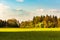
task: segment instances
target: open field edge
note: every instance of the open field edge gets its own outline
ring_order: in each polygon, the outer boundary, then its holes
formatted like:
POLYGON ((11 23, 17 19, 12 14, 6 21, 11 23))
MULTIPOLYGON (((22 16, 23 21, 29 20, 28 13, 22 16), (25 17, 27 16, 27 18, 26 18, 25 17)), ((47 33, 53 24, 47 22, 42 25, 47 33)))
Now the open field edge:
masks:
POLYGON ((32 31, 60 31, 60 28, 0 28, 0 32, 21 32, 32 31))

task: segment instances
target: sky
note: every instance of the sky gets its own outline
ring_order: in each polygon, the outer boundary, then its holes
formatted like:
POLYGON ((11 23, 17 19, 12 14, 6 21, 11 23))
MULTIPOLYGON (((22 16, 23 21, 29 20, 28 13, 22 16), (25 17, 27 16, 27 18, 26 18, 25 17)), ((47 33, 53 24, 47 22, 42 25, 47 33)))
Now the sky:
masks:
POLYGON ((50 15, 54 15, 58 17, 60 17, 60 0, 0 0, 0 19, 6 20, 5 19, 15 18, 21 22, 22 21, 31 20, 33 17, 34 16, 47 15, 47 14, 50 15))

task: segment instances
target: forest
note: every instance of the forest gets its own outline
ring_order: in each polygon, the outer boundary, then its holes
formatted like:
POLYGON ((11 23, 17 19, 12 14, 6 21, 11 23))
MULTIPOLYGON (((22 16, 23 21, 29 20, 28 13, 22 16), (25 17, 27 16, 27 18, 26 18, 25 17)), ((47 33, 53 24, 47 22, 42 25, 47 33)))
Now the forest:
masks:
POLYGON ((57 18, 59 17, 52 15, 54 16, 49 15, 51 16, 47 15, 45 16, 34 16, 32 20, 24 21, 23 20, 20 24, 19 20, 15 19, 11 19, 5 20, 0 19, 0 28, 60 28, 60 18, 57 18))

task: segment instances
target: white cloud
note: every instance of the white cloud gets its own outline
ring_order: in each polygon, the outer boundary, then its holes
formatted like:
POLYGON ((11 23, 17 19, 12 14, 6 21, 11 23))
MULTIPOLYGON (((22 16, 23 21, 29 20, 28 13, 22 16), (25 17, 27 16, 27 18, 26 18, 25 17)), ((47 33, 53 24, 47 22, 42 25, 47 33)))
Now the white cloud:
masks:
POLYGON ((16 8, 17 11, 22 10, 22 8, 16 8))
POLYGON ((10 7, 6 5, 5 5, 2 3, 0 3, 0 19, 4 19, 5 15, 6 16, 4 12, 10 7))
POLYGON ((0 19, 1 19, 5 20, 6 18, 6 20, 11 18, 15 18, 21 22, 22 21, 24 21, 30 19, 29 16, 30 18, 29 14, 30 13, 25 10, 18 8, 20 9, 12 9, 8 6, 4 4, 0 3, 0 19))
POLYGON ((18 2, 24 2, 24 0, 15 0, 18 2))
POLYGON ((9 8, 10 7, 5 5, 1 3, 0 4, 0 12, 2 12, 9 8))
POLYGON ((48 12, 59 13, 60 13, 60 10, 56 9, 49 9, 48 12))
POLYGON ((60 10, 58 9, 37 9, 31 13, 32 16, 36 16, 45 15, 54 15, 58 17, 60 17, 60 10))
POLYGON ((43 9, 38 9, 35 11, 42 12, 45 10, 43 9))
MULTIPOLYGON (((11 11, 13 10, 8 11, 10 17, 12 18, 12 17, 17 19, 21 21, 31 20, 33 17, 34 16, 47 15, 47 14, 50 15, 54 15, 60 17, 60 10, 56 9, 36 9, 36 10, 32 12, 27 12, 26 10, 20 9, 16 9, 18 10, 14 9, 17 11, 11 11), (20 13, 21 13, 21 14, 20 15, 20 13)), ((9 17, 8 16, 8 18, 9 18, 9 17)))
POLYGON ((55 15, 60 17, 60 10, 56 9, 42 9, 44 8, 40 9, 36 9, 35 11, 31 12, 27 12, 27 11, 20 8, 14 9, 12 9, 8 6, 4 4, 0 3, 0 19, 6 19, 15 18, 19 20, 21 23, 21 21, 25 21, 30 19, 30 21, 33 17, 34 16, 47 15, 45 14, 51 15, 55 15))

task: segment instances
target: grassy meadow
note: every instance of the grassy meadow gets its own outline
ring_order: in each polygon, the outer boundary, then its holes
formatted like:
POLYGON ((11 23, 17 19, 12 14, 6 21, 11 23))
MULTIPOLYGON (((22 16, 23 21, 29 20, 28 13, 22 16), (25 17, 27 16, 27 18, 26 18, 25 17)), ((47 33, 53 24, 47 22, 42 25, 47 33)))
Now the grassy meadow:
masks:
POLYGON ((0 40, 60 40, 60 31, 31 31, 29 32, 0 32, 0 40))
POLYGON ((60 28, 0 28, 0 40, 60 40, 60 28))

